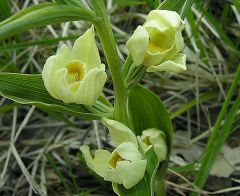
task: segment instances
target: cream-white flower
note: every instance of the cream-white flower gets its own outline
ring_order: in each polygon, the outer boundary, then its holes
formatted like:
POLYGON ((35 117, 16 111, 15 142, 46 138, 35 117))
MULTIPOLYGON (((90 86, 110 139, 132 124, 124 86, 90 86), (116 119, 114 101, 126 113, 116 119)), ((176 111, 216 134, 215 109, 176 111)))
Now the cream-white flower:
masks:
POLYGON ((48 58, 44 66, 42 74, 43 81, 46 88, 49 93, 55 98, 61 100, 66 103, 73 103, 89 105, 93 105, 101 93, 104 85, 106 81, 107 76, 105 72, 105 65, 101 63, 99 53, 95 41, 95 37, 94 30, 93 26, 84 33, 84 34, 77 39, 74 44, 72 50, 65 44, 61 47, 59 52, 55 55, 48 58))
POLYGON ((114 144, 118 147, 111 153, 105 150, 100 149, 95 151, 96 152, 92 155, 88 146, 84 145, 80 149, 82 152, 88 167, 94 171, 99 175, 104 178, 104 180, 123 185, 127 189, 131 188, 139 182, 144 176, 147 164, 147 160, 143 158, 141 154, 138 149, 138 144, 136 138, 129 128, 119 122, 112 120, 106 119, 102 119, 103 123, 108 127, 110 134, 111 139, 114 144))
POLYGON ((138 140, 140 145, 142 149, 146 152, 153 146, 154 152, 155 152, 157 156, 159 161, 162 161, 166 159, 167 153, 166 137, 164 133, 164 132, 154 128, 150 128, 152 129, 147 129, 143 131, 141 136, 138 136, 138 140))
POLYGON ((183 50, 184 44, 183 38, 181 33, 183 29, 185 24, 182 20, 178 13, 174 11, 164 10, 154 10, 149 13, 146 21, 143 26, 138 26, 131 37, 127 42, 126 45, 131 55, 136 66, 142 64, 148 67, 147 70, 148 72, 163 71, 168 71, 177 73, 181 71, 186 70, 186 55, 180 52, 183 50))

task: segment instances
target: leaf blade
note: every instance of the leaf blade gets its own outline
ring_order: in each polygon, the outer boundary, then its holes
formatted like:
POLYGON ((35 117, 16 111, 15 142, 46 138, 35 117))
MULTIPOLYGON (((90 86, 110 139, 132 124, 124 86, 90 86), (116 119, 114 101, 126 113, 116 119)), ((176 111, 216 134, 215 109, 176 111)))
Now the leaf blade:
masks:
POLYGON ((56 23, 67 22, 71 21, 82 20, 95 21, 96 19, 94 12, 85 8, 81 8, 70 5, 65 5, 53 3, 44 3, 42 4, 34 5, 20 12, 4 21, 0 23, 0 40, 14 35, 22 32, 29 29, 56 23))
POLYGON ((108 117, 113 115, 109 113, 111 109, 108 106, 105 107, 110 109, 109 111, 101 111, 97 110, 97 103, 93 106, 88 106, 73 104, 66 104, 59 100, 53 98, 49 94, 45 88, 40 74, 36 75, 21 74, 11 73, 0 73, 0 94, 5 97, 22 104, 30 104, 42 107, 58 112, 62 112, 73 115, 81 117, 88 119, 101 119, 102 115, 108 117))

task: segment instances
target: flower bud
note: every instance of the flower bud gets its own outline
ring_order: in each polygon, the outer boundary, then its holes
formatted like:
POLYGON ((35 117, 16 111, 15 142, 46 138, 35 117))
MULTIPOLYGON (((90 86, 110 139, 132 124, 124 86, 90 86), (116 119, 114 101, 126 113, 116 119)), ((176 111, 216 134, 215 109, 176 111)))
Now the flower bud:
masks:
POLYGON ((157 156, 159 161, 162 161, 166 159, 167 153, 167 148, 165 138, 165 134, 161 131, 157 129, 153 128, 151 128, 143 131, 141 136, 138 136, 138 140, 140 145, 142 149, 146 152, 153 146, 154 152, 155 152, 157 156))

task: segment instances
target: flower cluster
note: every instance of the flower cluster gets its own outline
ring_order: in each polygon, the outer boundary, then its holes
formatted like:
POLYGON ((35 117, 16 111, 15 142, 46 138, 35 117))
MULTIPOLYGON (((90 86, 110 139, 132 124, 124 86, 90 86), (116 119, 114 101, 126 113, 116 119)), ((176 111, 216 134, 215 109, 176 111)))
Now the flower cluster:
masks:
POLYGON ((151 129, 143 131, 143 135, 137 138, 129 128, 123 124, 117 121, 103 118, 102 123, 107 127, 109 131, 112 143, 116 146, 115 150, 111 154, 109 151, 101 149, 96 150, 94 154, 91 153, 89 147, 85 145, 80 148, 86 161, 86 163, 90 169, 94 171, 99 175, 104 178, 104 180, 123 185, 127 189, 131 188, 139 182, 144 176, 147 164, 147 161, 144 156, 147 151, 153 146, 155 152, 160 161, 166 160, 167 149, 165 141, 165 135, 162 131, 155 129, 151 129))
MULTIPOLYGON (((48 58, 43 68, 42 77, 46 88, 50 95, 66 103, 73 103, 89 105, 93 105, 96 101, 101 93, 107 77, 105 70, 105 65, 101 63, 99 52, 96 45, 95 40, 94 28, 92 27, 76 40, 72 48, 65 45, 62 46, 57 54, 48 58)), ((125 125, 117 121, 104 118, 102 118, 102 122, 109 130, 111 141, 115 148, 112 153, 103 149, 99 149, 92 153, 88 146, 84 145, 80 149, 85 159, 87 166, 107 181, 111 181, 114 184, 120 184, 129 189, 136 185, 145 175, 148 165, 146 154, 152 149, 151 153, 155 154, 159 162, 163 161, 167 158, 168 151, 164 132, 153 127, 149 129, 143 130, 141 135, 137 136, 125 125)), ((176 12, 164 10, 152 10, 149 14, 145 23, 137 28, 126 44, 130 54, 136 66, 142 65, 146 66, 148 72, 162 71, 179 72, 186 69, 186 55, 182 53, 184 45, 182 33, 185 24, 176 12)))

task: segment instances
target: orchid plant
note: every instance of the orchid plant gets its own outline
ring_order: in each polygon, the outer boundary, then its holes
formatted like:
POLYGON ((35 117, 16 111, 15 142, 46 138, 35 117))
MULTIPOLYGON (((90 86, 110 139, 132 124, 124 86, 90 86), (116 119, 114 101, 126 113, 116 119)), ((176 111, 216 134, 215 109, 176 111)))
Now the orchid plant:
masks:
POLYGON ((102 124, 108 128, 111 142, 113 146, 112 152, 104 149, 90 150, 89 146, 85 145, 79 147, 87 166, 104 180, 112 182, 113 191, 118 195, 142 195, 146 196, 165 195, 164 177, 166 172, 171 151, 172 135, 172 125, 165 106, 159 97, 139 83, 146 72, 157 72, 161 71, 179 73, 186 70, 186 56, 183 52, 184 44, 182 33, 185 24, 183 20, 186 13, 191 6, 192 2, 186 7, 184 2, 180 7, 178 1, 166 0, 159 5, 158 1, 154 1, 157 6, 147 16, 145 23, 137 27, 126 44, 129 54, 125 62, 121 62, 118 55, 116 44, 111 26, 103 0, 91 0, 91 8, 87 7, 78 0, 59 0, 55 3, 43 3, 27 9, 18 15, 11 17, 0 24, 8 28, 0 29, 0 38, 4 38, 14 34, 14 30, 23 31, 34 26, 41 26, 53 23, 77 20, 86 20, 92 23, 91 27, 74 42, 72 49, 63 44, 56 54, 49 57, 46 61, 41 75, 7 74, 1 74, 2 80, 22 81, 21 86, 26 87, 21 90, 25 93, 14 94, 8 88, 0 90, 2 95, 17 102, 24 104, 33 104, 57 112, 61 112, 93 120, 101 120, 102 124), (114 102, 110 103, 103 95, 103 88, 107 78, 105 68, 108 69, 113 82, 115 97, 114 102), (106 65, 102 64, 95 39, 96 34, 100 39, 106 60, 106 65), (36 96, 26 97, 29 91, 36 92, 36 96), (31 22, 25 25, 31 17, 31 22), (35 84, 29 87, 29 83, 35 84))

